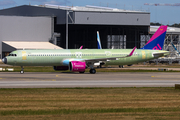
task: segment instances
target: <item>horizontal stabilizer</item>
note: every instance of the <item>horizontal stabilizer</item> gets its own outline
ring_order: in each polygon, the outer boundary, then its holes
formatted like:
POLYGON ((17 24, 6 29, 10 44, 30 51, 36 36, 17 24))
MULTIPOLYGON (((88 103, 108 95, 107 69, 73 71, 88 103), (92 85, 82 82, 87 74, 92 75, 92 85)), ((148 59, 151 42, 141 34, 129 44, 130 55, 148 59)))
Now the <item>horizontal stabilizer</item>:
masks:
POLYGON ((170 54, 170 52, 168 51, 163 51, 159 53, 153 53, 154 58, 162 57, 170 54))

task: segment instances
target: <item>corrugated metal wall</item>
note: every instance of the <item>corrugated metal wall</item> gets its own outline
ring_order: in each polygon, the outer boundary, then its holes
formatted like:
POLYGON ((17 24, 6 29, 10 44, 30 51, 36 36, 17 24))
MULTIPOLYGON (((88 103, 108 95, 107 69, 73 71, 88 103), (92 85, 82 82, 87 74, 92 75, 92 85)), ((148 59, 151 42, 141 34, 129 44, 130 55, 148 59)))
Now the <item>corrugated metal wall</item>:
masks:
POLYGON ((52 30, 51 28, 52 24, 51 22, 52 18, 50 17, 27 17, 9 16, 0 16, 0 48, 0 53, 2 53, 2 41, 42 41, 46 42, 50 39, 52 34, 52 30))
POLYGON ((84 24, 107 25, 142 25, 149 26, 150 22, 150 14, 146 13, 132 13, 126 12, 128 13, 122 12, 124 13, 116 12, 118 13, 114 12, 113 13, 111 12, 75 12, 75 24, 84 24))

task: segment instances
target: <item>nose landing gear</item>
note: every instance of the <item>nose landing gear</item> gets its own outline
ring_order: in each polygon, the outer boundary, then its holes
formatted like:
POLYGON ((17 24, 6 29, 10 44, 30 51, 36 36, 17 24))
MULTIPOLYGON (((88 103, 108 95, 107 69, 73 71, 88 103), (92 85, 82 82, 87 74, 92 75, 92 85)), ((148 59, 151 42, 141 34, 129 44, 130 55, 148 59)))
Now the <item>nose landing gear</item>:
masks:
POLYGON ((24 69, 22 65, 21 68, 20 74, 23 74, 24 73, 24 69))

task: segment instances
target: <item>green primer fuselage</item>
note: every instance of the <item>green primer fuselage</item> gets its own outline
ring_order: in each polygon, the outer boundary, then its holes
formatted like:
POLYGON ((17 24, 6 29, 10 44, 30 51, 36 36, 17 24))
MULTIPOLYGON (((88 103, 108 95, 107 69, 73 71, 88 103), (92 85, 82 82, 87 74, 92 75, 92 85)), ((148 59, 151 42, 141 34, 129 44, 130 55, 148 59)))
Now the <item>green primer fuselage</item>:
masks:
MULTIPOLYGON (((81 61, 89 59, 112 58, 110 57, 122 57, 128 55, 133 50, 131 49, 71 49, 65 50, 67 49, 64 49, 60 50, 17 50, 12 52, 11 54, 15 54, 18 56, 7 56, 7 64, 17 66, 66 66, 69 64, 63 61, 67 61, 65 60, 73 61, 81 61)), ((105 61, 105 64, 108 65, 128 65, 146 61, 151 60, 156 58, 158 57, 154 57, 153 53, 166 53, 166 51, 168 55, 168 51, 156 50, 148 50, 136 49, 132 56, 124 58, 118 58, 117 60, 113 60, 105 61)), ((162 56, 157 56, 160 57, 162 56)))

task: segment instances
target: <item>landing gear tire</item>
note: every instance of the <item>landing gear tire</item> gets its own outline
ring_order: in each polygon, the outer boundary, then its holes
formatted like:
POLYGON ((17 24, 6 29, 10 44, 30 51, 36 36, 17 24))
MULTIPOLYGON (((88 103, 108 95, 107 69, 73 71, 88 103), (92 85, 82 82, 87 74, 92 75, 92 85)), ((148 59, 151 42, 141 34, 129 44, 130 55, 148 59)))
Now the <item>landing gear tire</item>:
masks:
POLYGON ((124 68, 124 66, 123 65, 119 65, 119 68, 124 68))
POLYGON ((96 72, 96 70, 94 69, 90 69, 90 73, 93 74, 97 73, 96 72))
POLYGON ((84 73, 86 71, 81 71, 78 73, 84 73))
POLYGON ((21 68, 20 74, 23 74, 24 73, 24 69, 22 65, 21 68))

